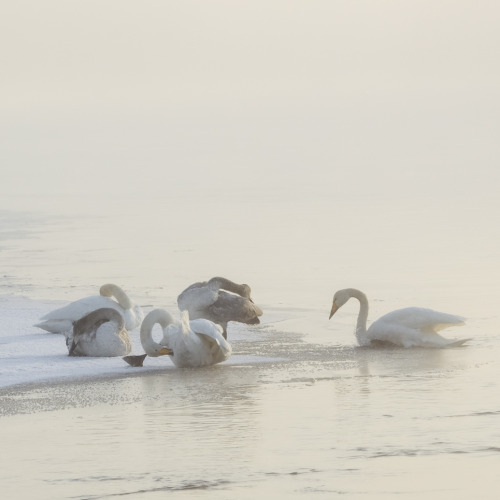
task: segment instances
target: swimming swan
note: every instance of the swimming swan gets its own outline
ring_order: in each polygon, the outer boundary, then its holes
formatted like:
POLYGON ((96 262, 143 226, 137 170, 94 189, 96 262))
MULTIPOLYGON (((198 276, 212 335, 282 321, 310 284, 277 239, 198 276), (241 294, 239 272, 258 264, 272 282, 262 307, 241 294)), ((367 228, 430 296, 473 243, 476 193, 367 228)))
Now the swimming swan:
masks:
POLYGON ((450 326, 459 326, 465 323, 464 318, 424 308, 412 307, 396 310, 385 315, 374 322, 367 330, 366 326, 368 314, 368 300, 364 293, 356 289, 349 288, 337 291, 334 295, 332 307, 329 318, 352 297, 358 299, 360 306, 355 334, 360 346, 367 346, 374 342, 384 342, 404 347, 433 347, 438 348, 442 347, 459 346, 471 339, 455 340, 447 340, 436 332, 450 326))
POLYGON ((117 310, 110 308, 102 308, 91 312, 74 323, 72 331, 66 334, 66 344, 68 348, 69 356, 85 356, 100 357, 123 356, 131 352, 131 343, 129 335, 125 327, 125 322, 123 317, 117 310))
POLYGON ((52 311, 42 317, 40 322, 34 325, 51 333, 62 333, 69 332, 73 327, 73 323, 92 311, 102 308, 111 308, 117 310, 124 317, 126 330, 132 330, 141 324, 144 314, 141 307, 133 304, 125 292, 118 286, 114 284, 105 284, 100 287, 100 296, 91 296, 80 299, 60 308, 52 311), (111 298, 115 297, 116 301, 111 298))
POLYGON ((204 282, 198 282, 191 285, 178 296, 177 301, 180 310, 188 310, 192 319, 204 318, 222 326, 223 330, 223 337, 227 339, 227 325, 229 321, 233 321, 248 324, 260 324, 259 318, 263 313, 261 309, 252 302, 251 295, 251 288, 245 284, 237 284, 225 278, 216 277, 204 282))
MULTIPOLYGON (((140 339, 143 347, 147 355, 155 357, 160 355, 169 354, 174 364, 178 367, 198 367, 220 363, 228 359, 232 351, 231 345, 223 338, 221 327, 208 320, 202 319, 189 320, 189 311, 181 311, 181 322, 177 321, 164 309, 155 309, 148 313, 141 326, 140 339), (157 322, 163 330, 163 337, 159 344, 154 340, 152 330, 157 322), (170 352, 164 352, 166 347, 170 352)), ((133 366, 142 366, 142 361, 145 356, 128 356, 123 359, 133 366)))

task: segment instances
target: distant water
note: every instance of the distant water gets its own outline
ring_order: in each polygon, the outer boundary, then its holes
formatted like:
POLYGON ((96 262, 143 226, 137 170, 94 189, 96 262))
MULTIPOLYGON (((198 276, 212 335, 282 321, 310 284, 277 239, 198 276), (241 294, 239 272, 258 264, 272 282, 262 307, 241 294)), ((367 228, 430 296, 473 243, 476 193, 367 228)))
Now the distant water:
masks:
POLYGON ((247 355, 248 362, 196 370, 178 370, 57 385, 44 384, 1 391, 0 462, 2 497, 35 496, 39 499, 162 498, 169 493, 176 498, 367 498, 497 498, 500 491, 498 472, 500 464, 500 323, 497 304, 499 229, 491 222, 492 201, 476 199, 474 204, 456 204, 456 199, 432 200, 385 199, 376 202, 358 197, 330 198, 326 194, 254 197, 229 195, 225 198, 199 194, 186 199, 171 196, 73 200, 69 197, 3 200, 0 209, 1 294, 39 299, 72 300, 95 292, 103 282, 117 282, 141 302, 172 309, 177 293, 194 281, 221 275, 252 285, 254 300, 265 309, 264 323, 233 344, 234 353, 247 355), (467 326, 444 332, 445 337, 471 337, 468 347, 443 350, 356 348, 353 331, 358 305, 352 300, 328 322, 332 292, 347 285, 364 289, 371 301, 370 320, 399 307, 418 305, 467 316, 467 326))

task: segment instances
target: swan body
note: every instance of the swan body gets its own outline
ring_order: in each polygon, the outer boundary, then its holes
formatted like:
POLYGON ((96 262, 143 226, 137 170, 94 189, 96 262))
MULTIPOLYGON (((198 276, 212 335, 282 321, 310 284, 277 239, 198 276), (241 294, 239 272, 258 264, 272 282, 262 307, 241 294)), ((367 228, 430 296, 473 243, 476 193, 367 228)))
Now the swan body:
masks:
POLYGON ((366 346, 379 342, 388 343, 406 348, 411 347, 423 347, 436 348, 458 346, 470 339, 452 340, 446 339, 436 332, 451 326, 461 326, 466 322, 462 317, 419 307, 410 307, 393 311, 379 318, 367 330, 366 326, 368 315, 368 299, 364 293, 356 289, 349 288, 337 291, 334 296, 330 317, 352 297, 358 299, 360 306, 355 334, 360 346, 366 346))
POLYGON ((133 304, 125 292, 118 286, 114 284, 106 284, 100 287, 100 295, 87 297, 78 300, 50 312, 41 318, 40 322, 34 325, 51 333, 68 333, 73 327, 73 323, 92 311, 103 308, 112 308, 119 312, 123 317, 125 321, 125 329, 132 330, 141 324, 144 314, 141 307, 133 304), (118 300, 114 300, 110 297, 114 297, 118 300))
POLYGON ((125 322, 123 317, 117 310, 110 308, 100 308, 84 316, 74 323, 73 328, 70 332, 65 334, 66 338, 66 342, 70 356, 85 356, 100 357, 123 356, 129 354, 131 350, 131 343, 129 335, 125 327, 125 322))
POLYGON ((180 311, 187 310, 191 319, 206 319, 222 326, 224 338, 227 338, 227 323, 233 321, 248 324, 260 324, 259 318, 263 313, 259 306, 254 304, 251 298, 251 288, 245 284, 237 284, 225 278, 216 277, 204 282, 198 282, 191 285, 178 296, 177 300, 180 311))
POLYGON ((166 347, 173 362, 178 367, 198 367, 220 363, 228 359, 232 352, 231 346, 223 337, 221 327, 208 320, 202 319, 189 320, 189 311, 181 311, 181 321, 176 321, 171 314, 162 309, 155 309, 146 316, 141 326, 141 331, 140 335, 141 343, 147 355, 152 356, 159 356, 166 347), (161 327, 163 331, 163 339, 158 343, 154 341, 152 331, 157 322, 161 327))

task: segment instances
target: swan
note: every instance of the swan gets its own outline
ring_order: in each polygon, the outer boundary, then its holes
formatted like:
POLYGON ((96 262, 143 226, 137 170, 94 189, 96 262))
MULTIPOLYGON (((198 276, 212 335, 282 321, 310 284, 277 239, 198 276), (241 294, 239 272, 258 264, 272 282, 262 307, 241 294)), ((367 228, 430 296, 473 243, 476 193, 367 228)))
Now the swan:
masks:
POLYGON ((357 289, 350 288, 337 291, 334 295, 329 318, 352 297, 356 298, 360 303, 360 308, 357 320, 355 335, 360 346, 367 346, 374 342, 381 342, 388 343, 403 347, 431 347, 439 348, 444 347, 459 346, 471 339, 455 340, 449 340, 441 336, 437 332, 442 329, 452 326, 460 326, 465 324, 465 319, 459 316, 438 312, 430 309, 415 307, 410 307, 393 311, 376 320, 367 330, 366 326, 368 315, 368 299, 364 293, 357 289))
POLYGON ((122 356, 131 352, 131 343, 129 335, 125 327, 125 322, 123 317, 117 310, 110 308, 101 308, 91 312, 78 320, 74 324, 71 332, 65 334, 66 338, 66 343, 69 352, 69 356, 86 356, 101 357, 122 356))
POLYGON ((114 284, 103 284, 100 289, 100 295, 86 297, 73 302, 67 305, 52 311, 42 317, 40 322, 34 325, 51 333, 65 333, 70 331, 73 327, 73 323, 92 311, 101 308, 111 308, 116 310, 121 313, 125 321, 125 326, 127 330, 132 330, 141 324, 144 314, 141 307, 133 304, 125 292, 118 286, 114 284), (116 301, 111 298, 115 297, 116 301))
POLYGON ((227 325, 229 321, 233 321, 248 324, 260 324, 259 318, 263 313, 261 309, 252 302, 251 295, 251 287, 245 284, 237 284, 225 278, 215 277, 208 281, 194 283, 184 290, 177 298, 178 305, 180 310, 188 310, 192 319, 204 318, 222 326, 223 330, 223 337, 227 339, 227 325))
MULTIPOLYGON (((154 357, 169 354, 174 364, 178 367, 198 367, 220 363, 228 359, 232 352, 231 346, 222 335, 222 328, 214 323, 205 319, 189 320, 189 311, 181 311, 181 321, 175 320, 171 314, 163 309, 155 309, 147 314, 141 326, 140 335, 141 343, 147 355, 154 357), (161 326, 163 333, 163 339, 158 343, 154 340, 152 330, 157 323, 161 326)), ((141 366, 145 355, 140 356, 128 356, 123 359, 133 366, 141 366)))

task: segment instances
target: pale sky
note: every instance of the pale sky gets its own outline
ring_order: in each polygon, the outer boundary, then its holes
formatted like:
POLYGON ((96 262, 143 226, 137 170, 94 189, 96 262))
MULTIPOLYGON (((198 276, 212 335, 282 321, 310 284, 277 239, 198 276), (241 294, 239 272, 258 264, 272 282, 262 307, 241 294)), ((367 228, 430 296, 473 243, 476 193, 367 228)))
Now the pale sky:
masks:
POLYGON ((200 185, 224 189, 296 188, 308 183, 313 189, 388 190, 412 186, 469 189, 491 189, 498 180, 500 88, 499 2, 459 0, 302 1, 102 0, 24 0, 6 3, 0 10, 0 130, 1 194, 112 189, 131 194, 147 185, 181 190, 200 185))

